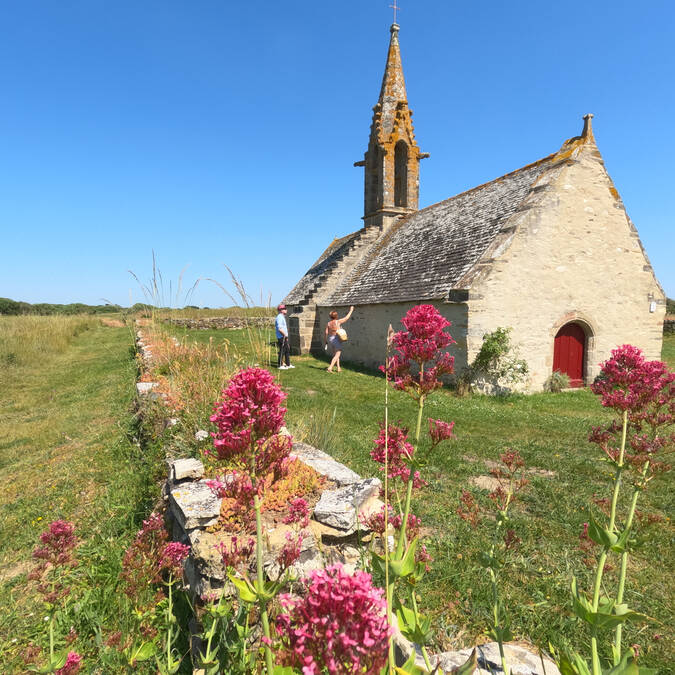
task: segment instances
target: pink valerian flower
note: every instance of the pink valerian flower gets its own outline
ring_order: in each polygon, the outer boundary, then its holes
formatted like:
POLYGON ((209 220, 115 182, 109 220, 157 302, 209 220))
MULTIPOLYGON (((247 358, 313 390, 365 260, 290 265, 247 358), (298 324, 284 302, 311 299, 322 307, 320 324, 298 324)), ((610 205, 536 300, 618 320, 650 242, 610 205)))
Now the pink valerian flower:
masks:
MULTIPOLYGON (((359 517, 360 522, 369 530, 379 535, 383 535, 385 531, 385 505, 383 504, 379 511, 375 511, 369 514, 362 513, 359 517)), ((388 521, 390 524, 394 515, 394 509, 388 504, 388 521)))
POLYGON ((423 544, 418 547, 416 551, 415 558, 416 563, 424 563, 426 573, 429 572, 431 568, 429 564, 433 562, 433 558, 428 552, 426 546, 423 544))
POLYGON ((242 563, 247 563, 255 551, 256 540, 250 537, 246 544, 242 544, 242 539, 232 535, 229 547, 222 541, 215 547, 220 554, 224 567, 237 570, 242 563))
POLYGON ((309 522, 309 507, 307 501, 302 498, 296 498, 290 502, 288 515, 281 521, 286 524, 298 524, 300 528, 304 528, 308 526, 309 522))
POLYGON ((432 305, 420 305, 410 309, 401 322, 407 330, 395 333, 391 339, 391 343, 397 351, 382 369, 392 381, 395 388, 406 391, 418 398, 427 394, 441 386, 440 376, 454 372, 454 358, 441 350, 456 342, 443 330, 451 325, 432 305), (416 364, 416 375, 412 371, 412 363, 416 364))
MULTIPOLYGON (((406 484, 410 478, 411 470, 409 463, 413 461, 414 448, 407 440, 408 429, 391 423, 387 429, 381 423, 379 436, 374 441, 374 448, 370 453, 373 460, 381 464, 381 470, 384 471, 385 457, 388 461, 388 476, 392 479, 399 478, 406 484)), ((429 484, 420 477, 419 471, 415 471, 412 475, 414 488, 420 488, 429 484)))
POLYGON ((304 538, 303 532, 299 532, 295 538, 290 531, 285 534, 286 542, 277 555, 276 561, 280 568, 280 574, 285 571, 299 559, 302 551, 302 545, 304 538))
POLYGON ((525 464, 524 461, 517 451, 510 449, 500 455, 500 459, 504 468, 499 467, 491 470, 490 473, 498 480, 499 486, 488 495, 493 501, 499 510, 503 511, 507 509, 509 504, 524 487, 530 483, 525 477, 524 479, 522 470, 525 464))
POLYGON ((359 570, 352 575, 347 574, 341 565, 334 565, 322 570, 314 571, 306 582, 303 597, 293 597, 287 594, 280 595, 281 605, 285 611, 277 616, 276 629, 285 649, 281 657, 285 664, 302 669, 303 675, 318 675, 324 671, 332 675, 362 674, 369 675, 378 674, 386 662, 391 631, 386 615, 386 605, 382 589, 373 587, 371 576, 359 570))
POLYGON ((254 446, 259 446, 272 436, 277 435, 283 426, 286 409, 281 405, 287 396, 278 385, 270 372, 260 368, 247 368, 236 374, 222 393, 222 401, 215 406, 215 413, 209 418, 219 429, 214 435, 214 446, 219 459, 229 459, 250 452, 254 446))
POLYGON ((159 561, 165 545, 168 541, 168 536, 162 515, 154 512, 149 518, 143 521, 142 528, 138 531, 134 540, 124 553, 122 564, 123 572, 119 575, 125 583, 124 592, 131 598, 137 597, 148 584, 158 584, 162 581, 159 561))
POLYGON ((73 564, 72 553, 78 542, 75 532, 75 528, 74 524, 63 520, 59 520, 51 522, 47 530, 40 535, 42 545, 35 548, 32 555, 35 559, 43 561, 43 564, 49 563, 55 567, 73 564))
POLYGON ((77 675, 81 668, 82 657, 77 653, 73 651, 70 651, 67 656, 66 661, 63 667, 55 671, 55 675, 77 675))
POLYGON ((675 379, 675 373, 670 372, 663 362, 656 361, 646 362, 641 350, 631 345, 623 345, 611 351, 611 358, 603 363, 599 378, 590 386, 593 392, 601 397, 601 404, 621 412, 625 411, 636 412, 660 397, 664 391, 675 379))
MULTIPOLYGON (((638 474, 645 473, 639 480, 643 488, 657 473, 670 470, 670 466, 658 460, 657 454, 663 454, 675 444, 675 435, 670 430, 675 419, 675 373, 670 371, 665 363, 658 361, 645 361, 640 350, 627 344, 612 351, 612 357, 603 364, 601 375, 591 389, 602 398, 602 404, 622 414, 627 412, 628 436, 624 457, 624 466, 633 467, 638 474)), ((621 457, 622 424, 615 420, 606 428, 594 427, 588 440, 597 444, 612 462, 618 463, 621 457)))
MULTIPOLYGON (((406 529, 406 535, 408 540, 412 540, 419 536, 421 527, 421 519, 412 513, 409 513, 406 529)), ((390 518, 391 525, 396 531, 400 531, 402 526, 403 518, 402 514, 398 514, 390 518)))
POLYGON ((226 498, 233 499, 247 507, 252 507, 256 490, 253 485, 250 476, 245 473, 236 470, 225 476, 206 481, 206 484, 218 498, 226 498))
POLYGON ((454 438, 453 428, 455 423, 454 422, 445 422, 439 419, 433 419, 429 418, 429 434, 432 440, 432 447, 434 447, 444 440, 448 440, 454 438))
POLYGON ((460 498, 460 503, 456 511, 457 515, 463 520, 469 523, 474 527, 478 525, 480 518, 480 511, 477 503, 473 495, 468 490, 462 490, 460 498))
POLYGON ((174 577, 178 577, 182 575, 182 563, 190 555, 190 547, 179 542, 171 542, 166 544, 160 555, 159 565, 160 569, 168 571, 174 577))

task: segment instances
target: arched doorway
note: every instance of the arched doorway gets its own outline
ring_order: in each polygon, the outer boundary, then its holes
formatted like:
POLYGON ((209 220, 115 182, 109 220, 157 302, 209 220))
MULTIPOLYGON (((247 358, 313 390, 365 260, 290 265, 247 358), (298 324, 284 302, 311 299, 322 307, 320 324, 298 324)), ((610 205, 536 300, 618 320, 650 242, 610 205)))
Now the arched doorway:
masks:
POLYGON ((586 335, 584 330, 578 323, 568 323, 563 326, 555 336, 554 345, 553 372, 558 371, 568 375, 571 387, 583 387, 584 366, 586 347, 586 335))

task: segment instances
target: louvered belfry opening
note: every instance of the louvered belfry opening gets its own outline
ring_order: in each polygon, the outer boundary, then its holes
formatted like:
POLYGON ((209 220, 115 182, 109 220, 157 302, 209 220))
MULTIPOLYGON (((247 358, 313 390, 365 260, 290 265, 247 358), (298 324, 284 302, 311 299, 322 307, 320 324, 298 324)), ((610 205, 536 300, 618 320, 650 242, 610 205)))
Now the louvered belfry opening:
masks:
POLYGON ((394 167, 394 173, 395 177, 394 184, 394 198, 395 206, 404 207, 408 207, 408 145, 403 141, 398 141, 395 146, 394 167))

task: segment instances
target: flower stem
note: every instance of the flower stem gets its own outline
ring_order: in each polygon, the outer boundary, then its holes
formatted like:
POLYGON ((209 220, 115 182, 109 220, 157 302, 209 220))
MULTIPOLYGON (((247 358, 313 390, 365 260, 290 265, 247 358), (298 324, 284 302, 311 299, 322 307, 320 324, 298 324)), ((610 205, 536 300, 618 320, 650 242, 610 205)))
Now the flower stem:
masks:
MULTIPOLYGON (((407 483, 406 496, 403 517, 399 539, 397 543, 396 555, 399 560, 403 556, 406 545, 406 532, 410 510, 414 477, 414 473, 411 467, 409 477, 407 483)), ((418 413, 417 417, 415 443, 413 456, 418 451, 421 429, 421 422, 423 413, 425 397, 422 394, 418 400, 418 413)), ((420 377, 421 379, 423 372, 423 366, 422 364, 420 377)))
POLYGON ((172 628, 172 623, 171 619, 173 610, 172 607, 172 589, 173 581, 170 574, 168 585, 168 596, 167 619, 167 638, 166 642, 167 660, 167 670, 170 672, 172 664, 171 661, 172 628))
MULTIPOLYGON (((618 589, 617 593, 616 604, 621 604, 623 600, 627 572, 628 550, 624 550, 622 554, 618 589)), ((625 529, 630 530, 632 526, 634 516, 638 497, 641 490, 641 487, 635 487, 632 497, 630 506, 626 522, 625 529)), ((622 623, 615 628, 614 653, 614 665, 618 665, 621 658, 622 628, 622 623)), ((648 459, 643 468, 640 477, 643 481, 649 468, 650 462, 648 459)))
MULTIPOLYGON (((390 583, 389 574, 389 499, 388 466, 389 450, 388 427, 388 402, 389 380, 388 368, 389 366, 389 338, 387 342, 385 364, 385 419, 384 423, 385 429, 385 456, 384 479, 384 534, 383 538, 385 565, 386 612, 389 626, 392 626, 393 583, 390 583)), ((391 634, 388 639, 388 674, 393 675, 393 671, 395 666, 395 660, 393 640, 391 634)))
MULTIPOLYGON (((621 478, 624 467, 623 463, 626 443, 628 419, 628 413, 624 410, 622 422, 622 437, 619 458, 616 468, 615 481, 610 511, 609 531, 613 532, 615 526, 617 506, 621 483, 621 478)), ((592 611, 597 612, 599 604, 601 586, 604 569, 609 549, 605 548, 599 557, 594 587, 592 611)), ((597 630, 594 626, 592 630, 591 645, 593 675, 601 675, 601 667, 598 650, 597 630)))
MULTIPOLYGON (((262 591, 264 585, 262 557, 262 530, 261 507, 260 499, 256 491, 254 495, 254 506, 256 518, 256 565, 258 588, 258 592, 262 591)), ((271 648, 268 642, 271 637, 267 607, 267 603, 263 600, 260 600, 260 612, 263 631, 264 636, 267 640, 264 645, 266 665, 268 674, 272 675, 274 666, 271 648)))
MULTIPOLYGON (((426 648, 424 644, 422 644, 421 647, 422 654, 427 668, 430 672, 433 670, 426 648)), ((419 614, 417 602, 414 590, 411 593, 413 609, 415 615, 416 623, 418 622, 419 618, 419 614)))

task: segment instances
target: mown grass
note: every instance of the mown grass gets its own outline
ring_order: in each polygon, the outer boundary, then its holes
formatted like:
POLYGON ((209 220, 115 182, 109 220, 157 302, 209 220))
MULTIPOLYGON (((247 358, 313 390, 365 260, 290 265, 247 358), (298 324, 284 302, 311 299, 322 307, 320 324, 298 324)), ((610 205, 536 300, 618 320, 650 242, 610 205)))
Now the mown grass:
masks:
MULTIPOLYGON (((569 586, 573 573, 585 590, 592 585, 578 545, 582 524, 588 520, 588 506, 594 496, 605 497, 611 492, 611 475, 597 448, 586 440, 592 426, 608 422, 611 416, 589 390, 551 394, 517 395, 500 398, 477 396, 459 397, 444 389, 429 400, 425 416, 455 421, 457 439, 434 450, 424 474, 431 484, 415 496, 414 509, 423 518, 426 543, 436 561, 420 587, 424 604, 435 618, 435 650, 463 647, 483 639, 490 603, 490 589, 485 570, 476 562, 477 554, 489 547, 491 523, 472 529, 455 515, 460 491, 468 487, 470 478, 490 473, 486 462, 495 462, 507 447, 518 450, 533 473, 521 504, 513 515, 516 529, 523 541, 517 563, 504 574, 504 593, 517 637, 547 648, 550 642, 588 653, 589 634, 571 614, 569 586)), ((364 476, 375 475, 378 469, 368 456, 384 412, 384 380, 378 374, 347 366, 340 375, 325 373, 326 362, 310 356, 294 357, 295 370, 276 372, 288 395, 288 426, 292 433, 320 447, 364 476)), ((629 606, 654 618, 653 622, 627 628, 624 643, 642 645, 644 663, 668 672, 675 659, 671 627, 675 621, 672 588, 674 574, 672 508, 672 473, 659 477, 641 497, 640 510, 661 515, 666 521, 657 527, 655 537, 631 557, 626 600, 629 606)), ((180 331, 181 339, 200 341, 226 339, 231 348, 247 349, 245 331, 180 331)), ((389 417, 413 427, 413 407, 406 395, 391 391, 389 417)), ((669 336, 664 343, 663 357, 675 368, 675 337, 669 336)), ((488 492, 470 488, 486 504, 488 492)), ((615 571, 608 572, 606 584, 615 584, 615 571)))
POLYGON ((121 591, 118 580, 123 552, 157 497, 156 479, 163 468, 158 453, 149 447, 143 454, 134 439, 136 424, 132 404, 136 371, 130 329, 103 326, 98 319, 71 318, 73 329, 64 341, 53 333, 54 319, 68 319, 61 317, 0 318, 1 335, 32 336, 40 348, 27 350, 11 367, 4 369, 0 398, 0 466, 4 474, 0 487, 0 664, 2 673, 27 672, 22 655, 29 642, 45 647, 44 611, 34 582, 27 581, 27 573, 35 566, 30 555, 47 523, 60 518, 75 522, 81 542, 77 555, 85 562, 76 570, 73 595, 67 601, 57 632, 62 638, 72 625, 79 636, 72 647, 84 655, 85 672, 124 672, 114 650, 104 656, 103 640, 114 631, 134 632, 133 608, 121 591))

